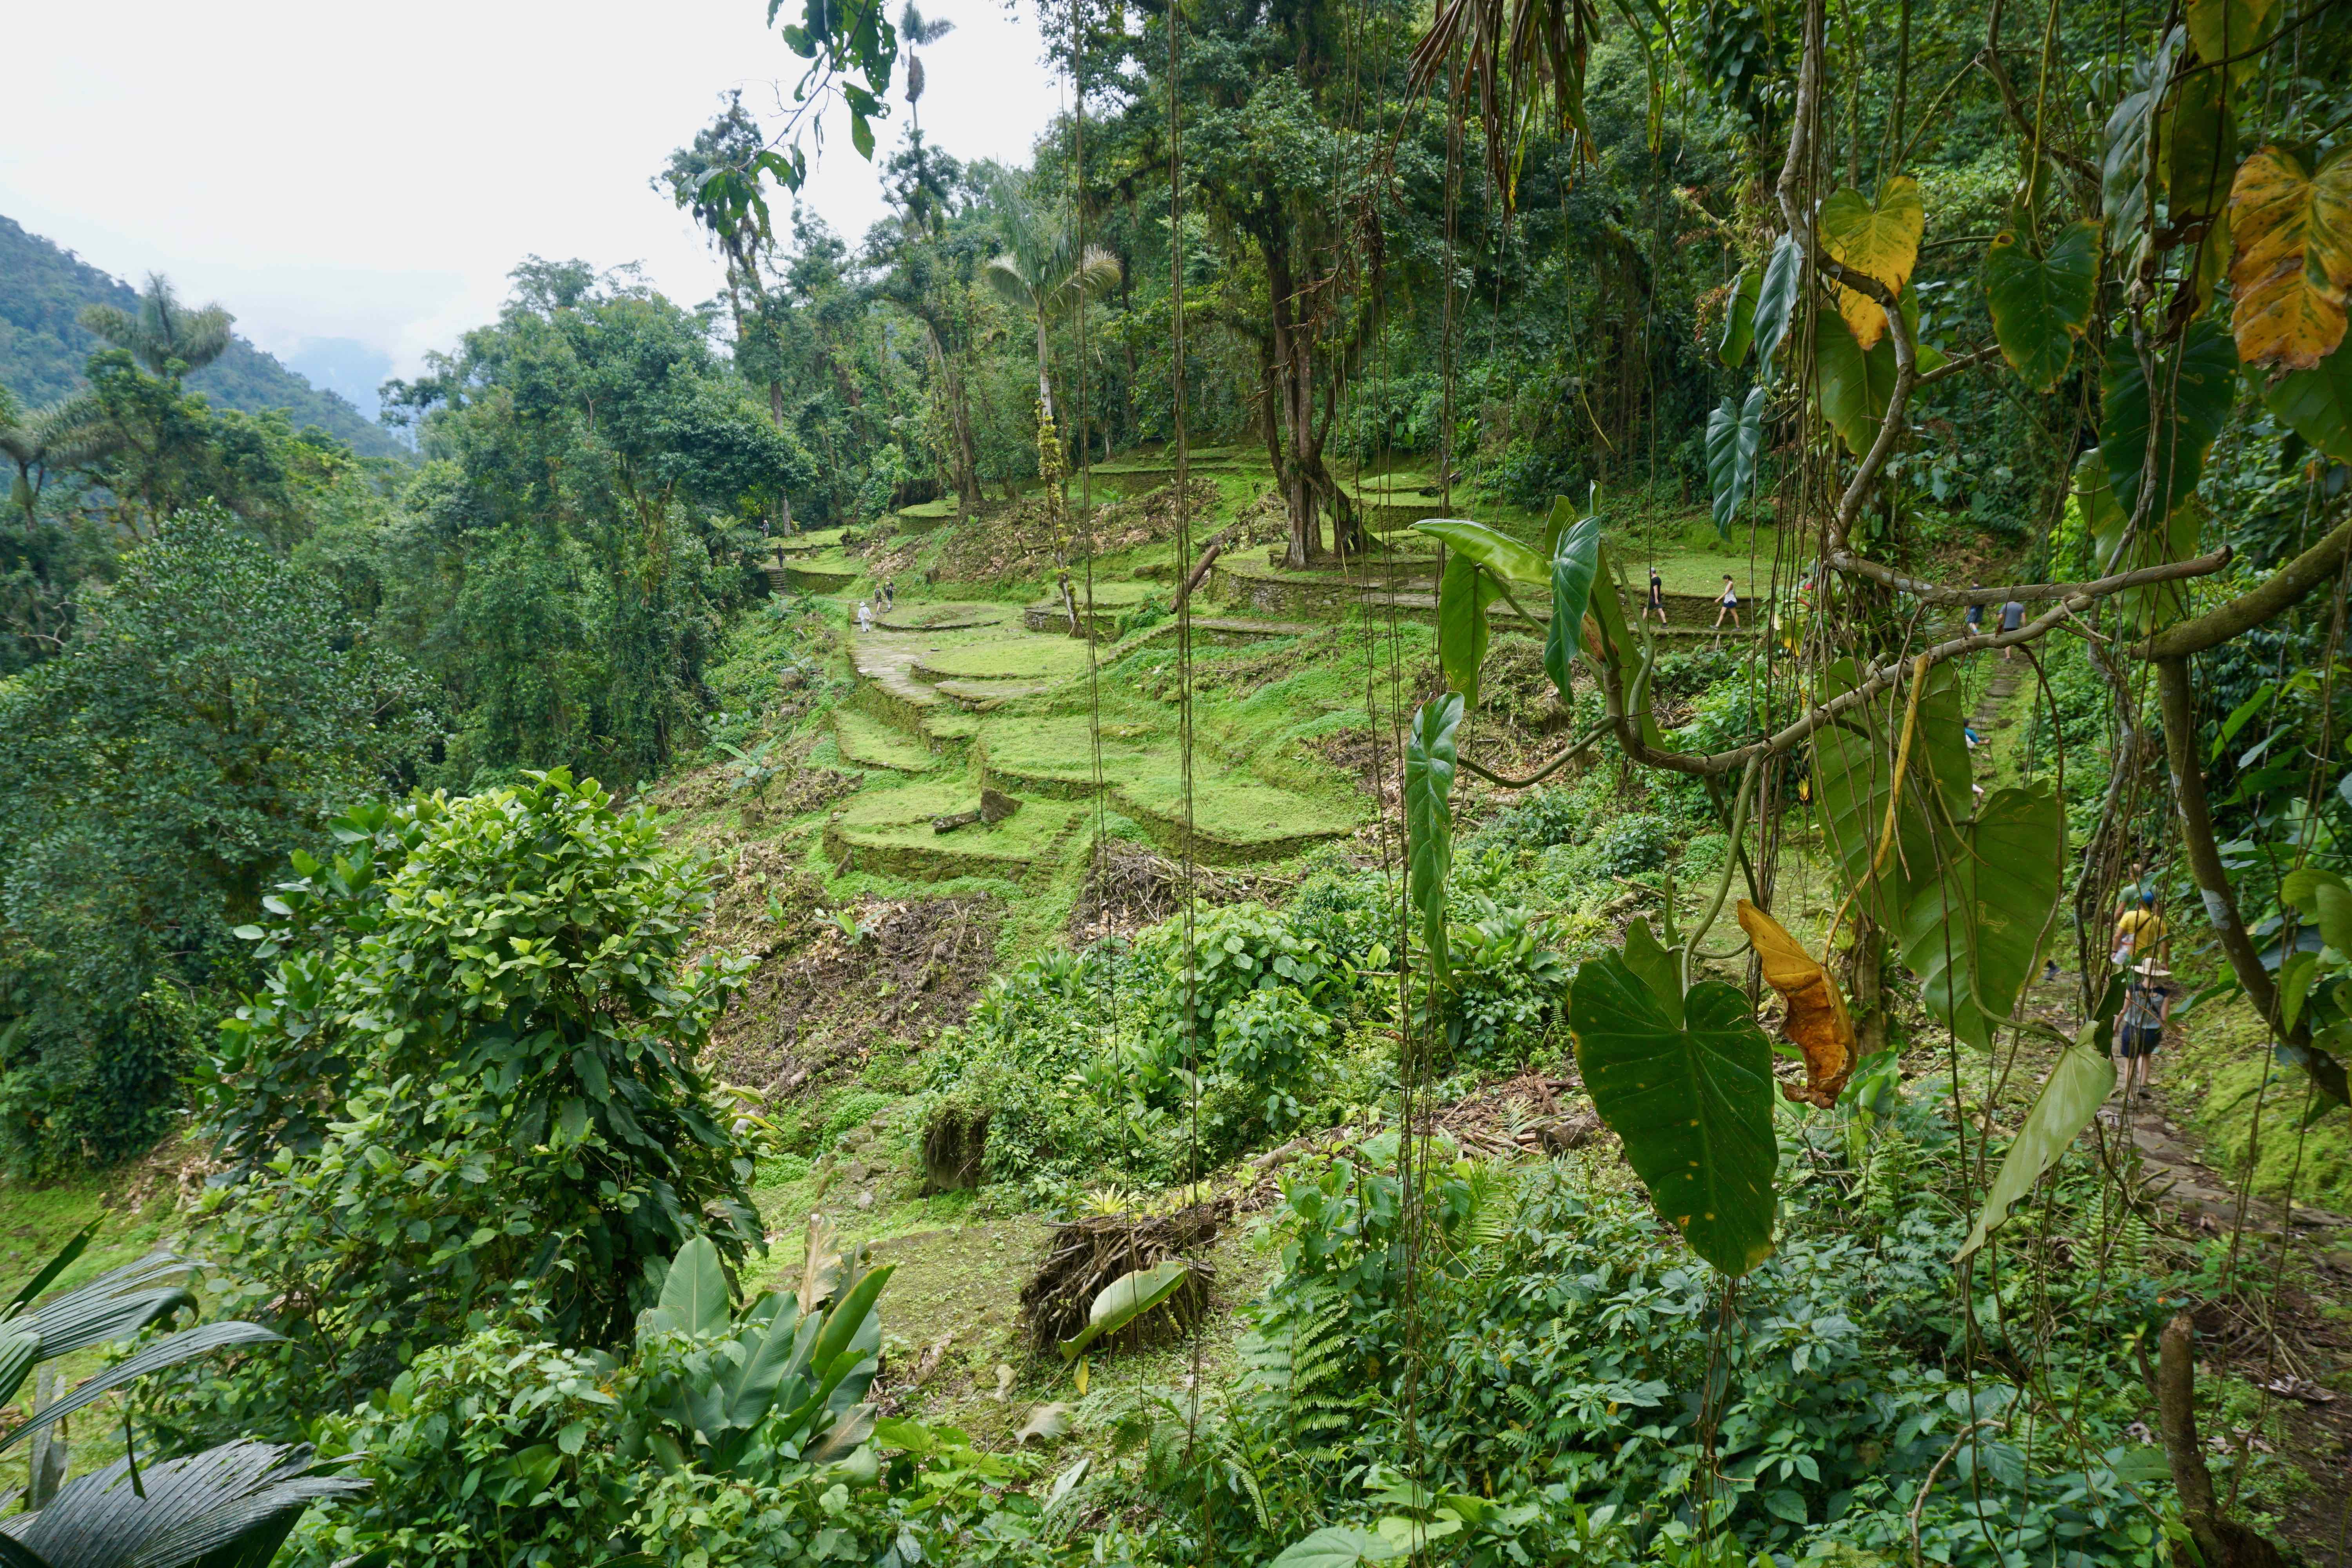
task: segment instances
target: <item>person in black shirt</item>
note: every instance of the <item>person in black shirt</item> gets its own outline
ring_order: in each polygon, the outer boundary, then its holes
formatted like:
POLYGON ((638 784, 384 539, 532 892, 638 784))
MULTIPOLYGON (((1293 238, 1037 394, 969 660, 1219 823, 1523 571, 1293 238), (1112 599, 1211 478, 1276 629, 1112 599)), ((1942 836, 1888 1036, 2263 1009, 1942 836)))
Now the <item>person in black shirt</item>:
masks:
POLYGON ((1661 626, 1668 623, 1663 598, 1663 585, 1660 574, 1654 565, 1649 570, 1647 597, 1642 618, 1646 621, 1654 613, 1661 626))

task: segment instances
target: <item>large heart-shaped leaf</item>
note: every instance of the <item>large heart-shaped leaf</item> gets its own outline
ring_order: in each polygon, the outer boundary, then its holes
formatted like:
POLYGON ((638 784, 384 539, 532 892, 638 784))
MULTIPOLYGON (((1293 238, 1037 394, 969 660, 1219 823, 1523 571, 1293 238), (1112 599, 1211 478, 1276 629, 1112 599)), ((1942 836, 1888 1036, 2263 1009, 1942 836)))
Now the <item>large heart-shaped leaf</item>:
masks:
POLYGON ((1767 395, 1766 389, 1760 385, 1751 389, 1741 405, 1736 407, 1727 396, 1710 416, 1706 437, 1706 458, 1712 493, 1712 518, 1718 535, 1727 542, 1733 520, 1754 481, 1767 395))
MULTIPOLYGON (((1824 250, 1845 268, 1864 274, 1884 286, 1891 295, 1899 295, 1912 275, 1924 231, 1924 205, 1916 180, 1900 175, 1886 183, 1874 205, 1853 189, 1839 190, 1822 204, 1817 226, 1824 250)), ((1876 345, 1887 328, 1885 308, 1857 291, 1840 286, 1837 307, 1862 351, 1876 345)))
POLYGON ((2231 323, 2240 357, 2247 364, 2307 371, 2335 351, 2346 336, 2346 290, 2352 288, 2352 158, 2340 147, 2309 173, 2294 154, 2267 145, 2245 160, 2237 172, 2229 200, 2234 255, 2229 273, 2237 296, 2231 323))
POLYGON ((2179 85, 2162 121, 2160 156, 2171 216, 2177 223, 2220 212, 2228 203, 2238 162, 2235 121, 2222 73, 2202 69, 2187 76, 2179 85))
POLYGON ((1571 700, 1570 672, 1600 566, 1601 521, 1595 515, 1577 521, 1559 535, 1551 562, 1552 606, 1544 647, 1544 665, 1564 705, 1571 700))
POLYGON ((1405 1550, 1376 1532, 1351 1527, 1333 1526, 1321 1529, 1288 1547, 1272 1560, 1271 1568, 1356 1568, 1360 1563, 1389 1562, 1406 1554, 1405 1550))
POLYGON ((1992 326, 2004 358, 2032 389, 2047 392, 2068 368, 2074 342, 2086 329, 2095 301, 2099 259, 2097 225, 2083 220, 2062 230, 2044 258, 2036 258, 2009 231, 1997 236, 1986 257, 1983 274, 1992 326))
POLYGON ((2143 476, 2154 476, 2158 491, 2149 515, 2165 518, 2197 487, 2207 453, 2226 421, 2237 389, 2238 358, 2229 333, 2209 320, 2192 322, 2175 353, 2152 356, 2165 412, 2152 417, 2148 381, 2130 338, 2121 333, 2110 340, 2104 369, 2100 448, 2118 508, 2127 519, 2135 510, 2143 476))
POLYGON ((1718 982, 1704 982, 1685 993, 1684 1026, 1676 1027, 1650 987, 1615 953, 1585 962, 1572 984, 1570 1016, 1579 1068, 1601 1119, 1622 1138, 1627 1158, 1663 1213, 1699 1256, 1730 1276, 1744 1275, 1771 1254, 1776 1203, 1774 1185, 1777 1149, 1772 1127, 1770 1048, 1740 991, 1718 982))
POLYGON ((1449 692, 1417 708, 1407 740, 1405 762, 1405 801, 1408 838, 1408 892, 1419 919, 1424 943, 1441 984, 1448 977, 1445 885, 1450 870, 1453 820, 1449 797, 1456 769, 1456 735, 1465 708, 1461 695, 1449 692))
MULTIPOLYGON (((2201 60, 2214 66, 2228 60, 2227 71, 2231 83, 2241 85, 2252 79, 2261 68, 2263 47, 2273 37, 2272 17, 2277 0, 2189 0, 2186 27, 2201 60)), ((2220 77, 2220 71, 2205 71, 2199 74, 2220 77)))
POLYGON ((1458 551, 1507 584, 1543 585, 1548 580, 1548 563, 1538 552, 1519 541, 1476 521, 1465 519, 1430 519, 1413 524, 1416 531, 1440 541, 1452 550, 1458 551))
MULTIPOLYGON (((1845 712, 1814 734, 1814 784, 1830 846, 1857 909, 1887 928, 1897 926, 1920 875, 1937 864, 1938 834, 1948 842, 1949 826, 1968 816, 1972 797, 1970 771, 1962 727, 1958 680, 1948 663, 1934 666, 1920 700, 1909 757, 1908 782, 1895 812, 1895 838, 1883 865, 1873 869, 1884 833, 1906 707, 1885 696, 1845 712)), ((1824 700, 1853 690, 1856 674, 1852 660, 1840 660, 1824 674, 1824 700)))
POLYGON ((1753 338, 1759 375, 1768 382, 1772 378, 1775 359, 1793 316, 1802 268, 1802 256, 1793 237, 1784 235, 1778 240, 1765 268, 1753 314, 1753 338))
POLYGON ((2168 33, 2153 55, 2134 65, 2129 86, 2106 121, 2101 163, 2102 214, 2108 242, 2122 276, 2136 276, 2147 252, 2155 177, 2156 125, 2182 36, 2178 30, 2168 33))
POLYGON ((1500 588, 1466 552, 1450 552, 1440 581, 1437 602, 1439 662, 1450 688, 1462 695, 1465 709, 1475 709, 1477 700, 1479 672, 1489 645, 1488 606, 1500 595, 1500 588))
POLYGON ((2352 354, 2340 348, 2313 369, 2288 373, 2263 389, 2263 400, 2273 415, 2315 448, 2340 463, 2352 464, 2352 354))
POLYGON ((1890 401, 1897 369, 1892 339, 1883 337, 1865 352, 1842 318, 1825 313, 1815 320, 1815 351, 1822 416, 1852 454, 1858 458, 1867 452, 1877 437, 1890 401))
POLYGON ((1717 343, 1717 358, 1727 369, 1737 369, 1746 359, 1753 340, 1755 313, 1762 278, 1761 268, 1750 268, 1743 270, 1734 281, 1727 300, 1723 330, 1717 343))
POLYGON ((1968 1237, 1953 1259, 1956 1264, 1976 1251, 2075 1141, 2113 1090, 2117 1073, 2111 1058, 2095 1049, 2096 1023, 2086 1025, 2074 1044, 2063 1051, 2008 1152, 1968 1237))
POLYGON ((1915 886, 1903 927, 1904 963, 1919 977, 1922 1005, 1962 1039, 1980 1048, 1989 1047, 1994 1028, 2012 1012, 2032 969, 2059 893, 2064 843, 2064 818, 2055 794, 2044 784, 1991 791, 1961 837, 1959 850, 1938 866, 1913 867, 1915 886))

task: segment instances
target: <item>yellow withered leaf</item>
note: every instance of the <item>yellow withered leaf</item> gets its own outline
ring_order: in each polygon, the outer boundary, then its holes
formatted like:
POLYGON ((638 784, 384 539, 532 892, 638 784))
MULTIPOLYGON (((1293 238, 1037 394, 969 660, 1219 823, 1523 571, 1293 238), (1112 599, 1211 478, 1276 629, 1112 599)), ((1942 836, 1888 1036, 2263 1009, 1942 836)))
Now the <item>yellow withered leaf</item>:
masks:
POLYGON ((1764 981, 1783 997, 1786 1007, 1783 1034, 1801 1050, 1808 1069, 1804 1087, 1784 1086, 1787 1098, 1827 1110, 1834 1105, 1854 1066, 1855 1033, 1837 982, 1774 919, 1744 899, 1738 901, 1736 917, 1758 953, 1764 981))
POLYGON ((2267 145, 2242 163, 2232 184, 2229 216, 2234 252, 2229 274, 2237 297, 2231 321, 2242 363, 2293 370, 2311 369, 2336 349, 2345 336, 2347 290, 2352 289, 2352 160, 2338 151, 2310 174, 2292 153, 2267 145))
MULTIPOLYGON (((1925 224, 1924 205, 1916 179, 1900 175, 1885 184, 1875 205, 1852 188, 1836 192, 1822 204, 1817 223, 1822 247, 1832 259, 1881 283, 1894 295, 1899 295, 1916 266, 1925 224)), ((1840 286, 1837 307, 1864 352, 1873 348, 1885 331, 1885 309, 1860 292, 1840 286)))

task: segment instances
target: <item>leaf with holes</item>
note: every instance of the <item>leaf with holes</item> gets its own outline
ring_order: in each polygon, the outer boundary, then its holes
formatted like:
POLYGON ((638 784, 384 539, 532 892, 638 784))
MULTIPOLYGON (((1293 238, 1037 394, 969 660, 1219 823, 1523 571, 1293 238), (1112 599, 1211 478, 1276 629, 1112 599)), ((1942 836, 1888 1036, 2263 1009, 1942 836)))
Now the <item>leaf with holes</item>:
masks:
MULTIPOLYGON (((1882 285, 1891 296, 1899 296, 1912 276, 1924 231, 1924 205, 1916 181, 1908 176, 1898 176, 1885 184, 1875 205, 1853 189, 1839 190, 1822 203, 1818 218, 1818 232, 1827 254, 1847 269, 1862 273, 1882 285)), ((1837 306, 1860 348, 1867 352, 1884 336, 1887 324, 1885 308, 1860 292, 1840 285, 1837 306)))
POLYGON ((2352 354, 2340 348, 2312 369, 2287 373, 2262 389, 2263 399, 2273 415, 2316 449, 2340 463, 2352 464, 2352 354))
POLYGON ((1825 312, 1817 318, 1815 329, 1816 366, 1819 376, 1819 404, 1822 416, 1850 452, 1859 458, 1877 439, 1890 400, 1897 370, 1892 340, 1883 337, 1874 346, 1864 352, 1842 318, 1825 312))
POLYGON ((1456 768, 1456 735, 1465 708, 1460 694, 1450 693, 1420 705, 1414 715, 1406 745, 1405 773, 1409 896, 1418 914, 1424 943, 1441 984, 1447 981, 1446 883, 1450 871, 1453 817, 1449 797, 1456 768))
POLYGON ((2113 1060, 2095 1048, 2097 1024, 2086 1024, 2074 1044, 2063 1052, 2004 1159, 1981 1211, 1953 1262, 1958 1263, 1977 1250, 2084 1131, 2114 1089, 2116 1074, 2113 1060))
POLYGON ((2063 228, 2044 258, 2034 258, 2010 231, 1997 236, 1988 253, 1982 273, 1994 332, 2005 360, 2031 388, 2044 393, 2053 386, 2070 363, 2074 342, 2085 331, 2095 302, 2099 260, 2098 227, 2084 220, 2063 228))
POLYGON ((1560 534, 1551 562, 1552 606, 1544 647, 1544 664, 1564 706, 1571 703, 1570 664, 1577 649, 1600 564, 1601 521, 1596 515, 1580 520, 1560 534))
POLYGON ((2243 363, 2293 371, 2311 369, 2334 352, 2345 337, 2347 289, 2352 288, 2352 161, 2340 147, 2310 174, 2294 154, 2268 145, 2249 157, 2238 170, 2229 201, 2235 251, 2229 274, 2237 296, 2231 324, 2243 363))
POLYGON ((1767 395, 1766 389, 1760 385, 1750 390, 1742 405, 1736 408, 1728 397, 1710 415, 1706 437, 1706 458, 1712 493, 1712 519, 1720 539, 1729 542, 1731 523, 1754 482, 1767 395))
POLYGON ((2166 518, 2198 485, 2207 454, 2227 419, 2238 385, 2238 359, 2229 333, 2210 320, 2192 322, 2174 353, 2153 356, 2165 411, 2152 415, 2147 377, 2131 341, 2122 333, 2110 340, 2102 375, 2103 405, 2099 447, 2118 508, 2127 518, 2134 512, 2143 475, 2155 475, 2159 489, 2149 515, 2166 518))
POLYGON ((1793 238, 1784 235, 1778 240, 1762 276, 1753 316, 1753 341, 1759 363, 1759 374, 1769 382, 1773 374, 1775 359, 1794 314, 1801 269, 1801 255, 1793 238))
POLYGON ((1788 1099, 1826 1109, 1833 1107, 1853 1069, 1855 1058, 1855 1032, 1840 988, 1822 964, 1769 915, 1742 898, 1736 906, 1737 918, 1758 954, 1762 980, 1782 996, 1786 1009, 1782 1031, 1801 1051, 1807 1068, 1807 1084, 1801 1089, 1790 1085, 1782 1090, 1788 1099))
MULTIPOLYGON (((2218 68, 2223 61, 2231 84, 2241 86, 2252 80, 2260 69, 2262 50, 2273 36, 2271 19, 2277 0, 2190 0, 2186 19, 2188 33, 2201 60, 2218 68)), ((2222 72, 2217 69, 2199 73, 2218 78, 2222 72)))
POLYGON ((1652 989, 1612 952, 1582 963, 1571 987, 1570 1017, 1578 1066, 1600 1115, 1622 1141, 1625 1154, 1660 1209, 1700 1257, 1735 1278, 1751 1270, 1772 1252, 1777 1151, 1772 1124, 1770 1049, 1740 991, 1719 982, 1704 982, 1685 993, 1684 1026, 1670 1020, 1652 989))
POLYGON ((1919 978, 1922 1005, 1962 1040, 1980 1049, 1989 1047, 1994 1028, 2012 1012, 2032 969, 2059 893, 2064 847, 2064 821, 2059 800, 2046 784, 1993 790, 1961 835, 1958 848, 1937 866, 1914 867, 1916 885, 1902 929, 1903 961, 1919 978))

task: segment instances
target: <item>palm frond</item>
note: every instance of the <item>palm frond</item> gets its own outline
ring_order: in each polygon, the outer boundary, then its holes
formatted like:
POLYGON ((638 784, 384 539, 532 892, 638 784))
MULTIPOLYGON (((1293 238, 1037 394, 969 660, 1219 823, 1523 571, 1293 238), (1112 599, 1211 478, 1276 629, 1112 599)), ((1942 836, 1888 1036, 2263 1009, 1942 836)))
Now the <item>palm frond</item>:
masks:
POLYGON ((362 1490, 368 1483, 359 1479, 310 1474, 312 1449, 242 1441, 210 1449, 189 1458, 142 1466, 133 1485, 128 1458, 68 1484, 46 1508, 0 1521, 0 1529, 51 1568, 180 1568, 203 1561, 211 1568, 259 1568, 269 1561, 305 1506, 320 1498, 362 1490))

